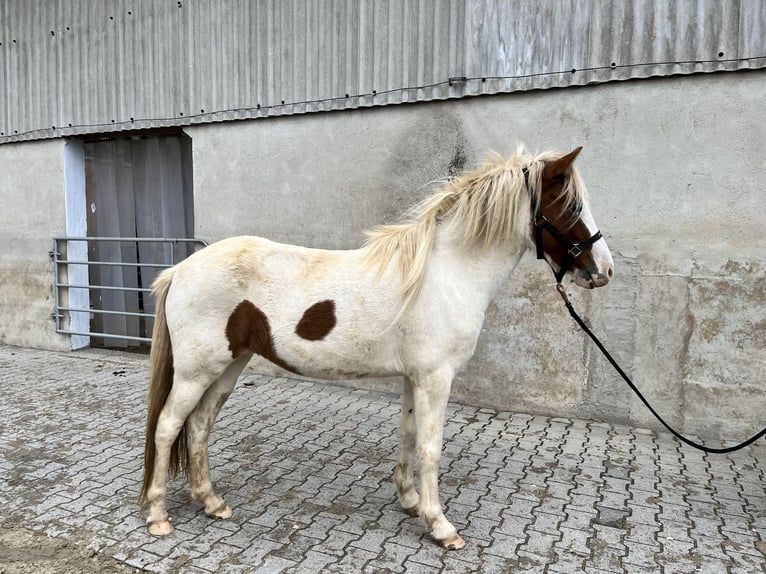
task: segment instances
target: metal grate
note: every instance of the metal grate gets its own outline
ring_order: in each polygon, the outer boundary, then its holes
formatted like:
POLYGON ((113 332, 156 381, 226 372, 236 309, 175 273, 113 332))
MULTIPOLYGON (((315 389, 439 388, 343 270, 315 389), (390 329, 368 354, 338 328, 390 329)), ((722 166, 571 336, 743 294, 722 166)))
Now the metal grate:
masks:
MULTIPOLYGON (((54 237, 51 254, 54 264, 54 288, 55 310, 53 314, 57 333, 68 335, 147 343, 151 342, 149 323, 156 317, 150 310, 154 305, 144 301, 144 295, 151 293, 150 285, 155 275, 163 269, 171 267, 197 249, 207 246, 207 241, 194 238, 140 238, 118 237, 54 237), (149 244, 162 248, 142 251, 155 254, 155 261, 113 261, 89 260, 88 253, 94 252, 90 247, 96 244, 113 244, 134 246, 137 252, 139 244, 149 244), (102 270, 108 268, 134 269, 137 280, 133 285, 115 284, 92 284, 88 277, 93 276, 92 270, 102 270), (133 318, 132 322, 125 321, 127 329, 94 331, 90 328, 93 316, 133 318), (114 292, 132 295, 133 305, 122 305, 122 309, 104 308, 99 304, 102 292, 114 292), (136 327, 143 324, 143 328, 136 327)), ((107 274, 97 273, 102 277, 107 274)))

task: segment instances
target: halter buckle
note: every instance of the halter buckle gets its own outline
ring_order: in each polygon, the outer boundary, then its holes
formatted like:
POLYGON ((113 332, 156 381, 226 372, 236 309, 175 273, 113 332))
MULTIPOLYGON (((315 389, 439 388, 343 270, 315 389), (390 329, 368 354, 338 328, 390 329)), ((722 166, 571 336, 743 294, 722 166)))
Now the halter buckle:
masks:
POLYGON ((568 254, 574 259, 578 258, 581 254, 582 254, 583 250, 580 245, 581 244, 573 244, 568 250, 568 254))

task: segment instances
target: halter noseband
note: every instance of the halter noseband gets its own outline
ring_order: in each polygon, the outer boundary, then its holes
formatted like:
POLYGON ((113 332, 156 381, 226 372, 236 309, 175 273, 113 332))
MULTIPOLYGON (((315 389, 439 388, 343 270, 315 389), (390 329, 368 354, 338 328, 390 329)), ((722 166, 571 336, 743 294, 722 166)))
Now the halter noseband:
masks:
MULTIPOLYGON (((603 237, 600 230, 587 239, 578 243, 573 243, 543 215, 542 210, 541 201, 536 201, 535 206, 536 211, 534 220, 535 234, 535 240, 537 259, 545 259, 545 255, 543 247, 543 231, 548 231, 566 250, 566 255, 563 263, 558 272, 554 269, 552 264, 549 262, 554 275, 558 284, 560 285, 569 267, 575 260, 581 256, 585 249, 603 237)), ((531 196, 534 197, 529 187, 529 169, 525 167, 521 169, 525 179, 525 185, 531 196)))

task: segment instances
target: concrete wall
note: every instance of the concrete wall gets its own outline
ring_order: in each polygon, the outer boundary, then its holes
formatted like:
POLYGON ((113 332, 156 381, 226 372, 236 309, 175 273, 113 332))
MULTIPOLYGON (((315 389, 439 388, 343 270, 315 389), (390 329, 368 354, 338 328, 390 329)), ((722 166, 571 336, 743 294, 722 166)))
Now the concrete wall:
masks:
MULTIPOLYGON (((639 386, 669 419, 687 432, 710 436, 740 437, 762 425, 766 399, 766 200, 764 193, 766 130, 761 114, 766 95, 766 73, 760 71, 638 81, 427 104, 290 117, 187 129, 193 141, 197 236, 213 241, 234 234, 255 234, 281 241, 328 248, 349 248, 360 244, 363 230, 381 222, 390 222, 425 192, 420 186, 473 164, 491 148, 507 154, 519 140, 538 150, 586 147, 577 162, 592 195, 592 210, 615 256, 617 276, 606 289, 595 292, 572 291, 574 301, 639 386)), ((655 427, 653 420, 580 333, 562 307, 547 267, 529 255, 490 307, 475 357, 457 379, 452 394, 459 400, 492 407, 566 416, 585 416, 655 427)), ((398 392, 398 382, 381 380, 361 384, 398 392)))
MULTIPOLYGON (((707 436, 741 437, 763 424, 766 395, 766 202, 762 185, 766 175, 766 130, 761 106, 766 99, 766 71, 755 71, 657 79, 440 102, 189 127, 194 157, 196 236, 213 241, 234 234, 255 234, 286 242, 329 248, 358 247, 364 230, 382 222, 392 222, 428 190, 424 185, 476 163, 490 148, 507 154, 521 140, 534 149, 585 147, 578 164, 592 195, 592 210, 615 256, 617 276, 607 288, 590 293, 572 288, 573 300, 642 389, 669 419, 686 431, 707 436)), ((656 427, 652 419, 579 332, 562 307, 547 267, 528 256, 490 307, 474 358, 456 380, 452 397, 472 404, 545 414, 590 417, 656 427)), ((55 334, 50 314, 53 308, 51 237, 65 232, 65 144, 63 140, 0 145, 0 342, 52 349, 69 349, 69 339, 55 334)), ((398 392, 398 380, 377 380, 354 384, 398 392)))
POLYGON ((0 145, 0 342, 21 346, 62 350, 69 349, 69 338, 55 333, 55 326, 51 316, 54 308, 53 265, 48 253, 52 248, 52 236, 64 234, 66 225, 64 163, 64 139, 49 141, 0 145))

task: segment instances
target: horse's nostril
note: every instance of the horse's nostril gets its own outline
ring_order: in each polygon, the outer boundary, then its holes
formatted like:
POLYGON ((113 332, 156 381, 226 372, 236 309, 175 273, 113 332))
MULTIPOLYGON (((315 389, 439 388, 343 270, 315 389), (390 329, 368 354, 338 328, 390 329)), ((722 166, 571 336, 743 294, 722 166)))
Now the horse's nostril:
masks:
POLYGON ((609 267, 607 271, 607 278, 610 279, 613 277, 614 272, 612 267, 609 267))

